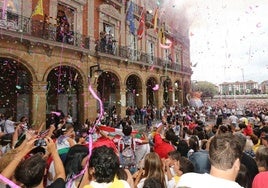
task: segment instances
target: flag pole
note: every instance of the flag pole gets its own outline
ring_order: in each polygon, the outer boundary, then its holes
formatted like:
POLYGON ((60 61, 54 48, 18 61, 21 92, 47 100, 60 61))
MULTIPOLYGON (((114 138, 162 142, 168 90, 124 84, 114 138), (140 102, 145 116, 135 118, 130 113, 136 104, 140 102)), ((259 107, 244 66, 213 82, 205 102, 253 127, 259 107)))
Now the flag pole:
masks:
MULTIPOLYGON (((37 9, 37 8, 41 8, 38 6, 42 6, 42 11, 43 11, 43 1, 42 0, 38 0, 38 1, 33 11, 32 11, 28 21, 23 29, 23 31, 27 28, 33 16, 37 9)), ((42 12, 42 16, 43 16, 43 12, 42 12)), ((40 13, 39 15, 41 15, 40 13)))

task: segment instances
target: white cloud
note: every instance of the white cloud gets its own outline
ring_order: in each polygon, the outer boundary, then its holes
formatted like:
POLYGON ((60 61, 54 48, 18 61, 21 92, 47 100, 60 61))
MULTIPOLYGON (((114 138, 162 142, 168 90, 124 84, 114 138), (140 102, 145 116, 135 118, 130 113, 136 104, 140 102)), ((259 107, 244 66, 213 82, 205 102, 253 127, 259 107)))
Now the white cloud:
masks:
POLYGON ((196 1, 196 4, 192 3, 196 8, 191 8, 197 10, 197 16, 193 17, 192 23, 190 27, 190 31, 193 35, 190 37, 191 45, 191 60, 194 65, 198 61, 197 67, 193 69, 194 73, 191 79, 198 80, 206 80, 215 83, 221 83, 224 81, 242 81, 253 80, 259 82, 267 80, 268 52, 268 0, 237 0, 233 1, 229 0, 208 0, 204 1, 196 1))
POLYGON ((191 47, 190 51, 192 64, 199 63, 193 69, 194 72, 192 78, 194 80, 206 80, 218 84, 227 81, 242 81, 253 80, 259 82, 267 80, 268 62, 268 0, 181 0, 157 0, 156 3, 160 4, 161 10, 160 20, 167 20, 175 30, 174 33, 179 33, 183 35, 190 35, 190 43, 191 47))

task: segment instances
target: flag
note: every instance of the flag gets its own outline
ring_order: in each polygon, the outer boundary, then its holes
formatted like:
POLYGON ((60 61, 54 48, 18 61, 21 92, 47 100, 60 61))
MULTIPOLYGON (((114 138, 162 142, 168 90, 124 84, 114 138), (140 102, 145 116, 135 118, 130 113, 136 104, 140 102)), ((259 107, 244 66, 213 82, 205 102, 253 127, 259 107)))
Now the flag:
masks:
POLYGON ((165 30, 164 24, 162 24, 161 28, 159 30, 158 35, 159 41, 161 44, 165 44, 166 43, 165 32, 164 34, 165 30))
POLYGON ((139 26, 137 32, 138 40, 141 40, 144 32, 145 22, 145 13, 144 9, 143 9, 139 23, 139 26))
MULTIPOLYGON (((112 127, 108 126, 107 126, 102 125, 98 126, 98 129, 103 131, 107 134, 114 135, 123 135, 122 129, 112 127)), ((131 134, 134 135, 135 135, 139 132, 136 130, 132 130, 131 134)))
POLYGON ((130 1, 130 4, 128 8, 127 14, 127 18, 126 18, 129 23, 129 25, 130 33, 134 35, 135 33, 135 27, 134 14, 134 10, 132 1, 130 1))
POLYGON ((43 10, 43 0, 39 0, 32 14, 32 16, 37 15, 39 15, 43 16, 44 15, 43 10))
POLYGON ((157 7, 154 14, 152 22, 154 30, 156 31, 156 30, 158 23, 158 14, 159 8, 157 7))

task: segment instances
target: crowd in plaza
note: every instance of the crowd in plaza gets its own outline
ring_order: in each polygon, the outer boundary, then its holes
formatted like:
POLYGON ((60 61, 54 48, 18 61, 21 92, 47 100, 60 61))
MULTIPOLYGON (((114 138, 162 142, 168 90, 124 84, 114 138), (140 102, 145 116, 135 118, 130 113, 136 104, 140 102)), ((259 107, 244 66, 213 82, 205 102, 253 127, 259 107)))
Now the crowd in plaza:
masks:
POLYGON ((102 188, 181 188, 185 187, 198 188, 213 188, 217 187, 240 188, 264 188, 268 186, 268 104, 249 102, 243 104, 233 101, 220 100, 205 102, 201 108, 186 106, 164 106, 160 110, 148 105, 142 108, 132 107, 127 107, 127 116, 123 118, 117 115, 115 109, 92 122, 88 121, 77 129, 72 122, 70 116, 66 116, 62 113, 51 113, 51 123, 46 127, 45 123, 38 126, 30 126, 26 117, 22 117, 19 122, 14 122, 11 116, 2 114, 0 123, 1 127, 0 135, 1 139, 0 162, 0 187, 35 187, 102 188), (145 128, 137 130, 137 123, 145 128))

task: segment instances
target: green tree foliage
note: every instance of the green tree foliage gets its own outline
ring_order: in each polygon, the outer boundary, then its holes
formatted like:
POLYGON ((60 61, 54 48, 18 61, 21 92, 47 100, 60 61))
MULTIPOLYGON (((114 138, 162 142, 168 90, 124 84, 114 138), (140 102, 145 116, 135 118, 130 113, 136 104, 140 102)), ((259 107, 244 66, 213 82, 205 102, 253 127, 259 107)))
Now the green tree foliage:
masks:
POLYGON ((212 83, 205 81, 192 81, 192 91, 198 91, 202 92, 202 98, 212 98, 216 95, 218 94, 218 87, 212 83))

